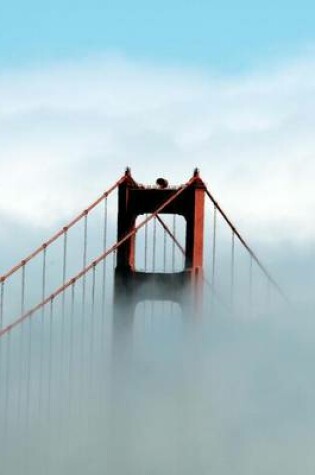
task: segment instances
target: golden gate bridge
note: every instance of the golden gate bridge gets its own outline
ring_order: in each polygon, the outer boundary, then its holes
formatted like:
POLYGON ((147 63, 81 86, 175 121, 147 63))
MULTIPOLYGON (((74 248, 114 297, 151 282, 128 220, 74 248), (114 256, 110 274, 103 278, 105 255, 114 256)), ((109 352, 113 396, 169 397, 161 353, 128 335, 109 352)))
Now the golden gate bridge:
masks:
POLYGON ((141 335, 161 324, 172 326, 186 321, 195 324, 217 312, 242 315, 253 318, 268 311, 287 300, 282 290, 222 208, 196 170, 186 184, 171 186, 161 177, 153 187, 136 182, 128 167, 122 177, 84 210, 18 263, 0 277, 0 444, 1 460, 7 459, 13 467, 16 456, 11 443, 20 433, 19 446, 24 455, 23 467, 31 467, 29 444, 36 427, 48 427, 53 418, 61 426, 67 417, 79 418, 81 401, 85 396, 101 403, 104 397, 104 378, 95 375, 104 374, 100 367, 130 358, 136 328, 141 335))

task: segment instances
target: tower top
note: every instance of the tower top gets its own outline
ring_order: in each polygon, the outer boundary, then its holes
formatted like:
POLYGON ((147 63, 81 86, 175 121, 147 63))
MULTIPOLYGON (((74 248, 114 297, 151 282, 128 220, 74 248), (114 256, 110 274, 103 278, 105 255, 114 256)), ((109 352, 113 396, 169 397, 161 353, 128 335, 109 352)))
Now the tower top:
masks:
MULTIPOLYGON (((128 165, 125 169, 124 175, 125 179, 125 183, 138 188, 145 189, 147 188, 150 189, 155 186, 151 185, 145 185, 138 183, 132 176, 131 169, 128 165)), ((171 186, 169 185, 169 181, 162 177, 160 177, 156 180, 155 185, 156 187, 161 190, 169 188, 176 189, 180 188, 183 185, 171 186)), ((194 186, 201 187, 205 187, 204 183, 200 176, 200 169, 196 166, 193 171, 193 178, 195 179, 193 182, 194 186)))

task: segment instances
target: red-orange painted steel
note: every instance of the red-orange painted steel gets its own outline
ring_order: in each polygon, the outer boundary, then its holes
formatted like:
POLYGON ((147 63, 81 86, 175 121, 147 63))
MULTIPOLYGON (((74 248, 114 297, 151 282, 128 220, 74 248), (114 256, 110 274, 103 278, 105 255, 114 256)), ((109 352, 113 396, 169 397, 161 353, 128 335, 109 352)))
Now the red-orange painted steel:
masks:
MULTIPOLYGON (((204 205, 206 188, 197 171, 186 186, 185 192, 180 194, 177 199, 172 200, 168 205, 164 207, 161 213, 166 214, 176 214, 181 215, 185 218, 187 223, 186 246, 185 253, 186 257, 185 270, 194 272, 198 269, 202 269, 203 265, 203 245, 204 223, 204 205)), ((167 202, 169 198, 176 196, 178 190, 170 188, 155 188, 138 185, 136 181, 132 178, 129 170, 127 170, 125 181, 120 184, 119 189, 118 224, 118 233, 117 237, 118 241, 125 235, 131 231, 135 226, 137 216, 148 213, 152 213, 163 203, 167 202)), ((120 247, 117 254, 117 268, 120 270, 136 271, 135 266, 135 260, 134 249, 135 243, 134 236, 120 247)))
POLYGON ((163 203, 151 214, 113 245, 105 251, 97 258, 64 284, 34 307, 26 312, 10 324, 0 330, 0 338, 2 337, 27 319, 32 317, 35 313, 62 293, 68 288, 73 285, 101 262, 118 249, 127 241, 132 237, 143 227, 161 212, 187 188, 192 183, 192 178, 188 183, 180 187, 173 196, 163 203))
POLYGON ((59 230, 52 236, 25 258, 0 277, 0 282, 4 282, 7 279, 40 253, 68 231, 71 228, 105 199, 125 180, 125 176, 122 176, 113 186, 106 191, 89 206, 73 219, 69 223, 59 230))
POLYGON ((174 272, 170 273, 142 272, 136 270, 135 263, 135 233, 119 247, 117 254, 117 265, 115 273, 115 299, 117 310, 117 319, 120 319, 121 312, 118 306, 124 306, 124 320, 133 320, 133 315, 136 303, 143 299, 171 299, 181 304, 185 301, 184 307, 189 308, 186 314, 197 313, 201 310, 202 300, 203 257, 204 239, 204 212, 206 187, 200 177, 197 168, 183 191, 179 195, 178 188, 171 188, 165 185, 167 181, 163 179, 163 186, 156 187, 139 185, 132 177, 129 169, 126 169, 126 180, 119 185, 118 219, 117 226, 118 232, 117 237, 118 241, 134 230, 137 217, 143 214, 151 214, 157 218, 185 256, 185 262, 184 271, 180 273, 174 272), (187 223, 184 249, 179 243, 176 238, 158 214, 165 214, 182 215, 187 223), (153 286, 146 286, 148 294, 142 295, 142 289, 145 284, 154 281, 153 286))

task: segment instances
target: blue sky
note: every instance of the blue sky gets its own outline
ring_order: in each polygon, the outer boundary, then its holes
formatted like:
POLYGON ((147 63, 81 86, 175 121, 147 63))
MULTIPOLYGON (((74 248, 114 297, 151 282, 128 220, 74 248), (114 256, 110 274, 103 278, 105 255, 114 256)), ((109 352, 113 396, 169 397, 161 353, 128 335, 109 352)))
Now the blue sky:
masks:
POLYGON ((0 12, 0 68, 30 64, 46 64, 53 61, 92 55, 107 51, 123 53, 135 59, 167 64, 195 65, 226 72, 245 70, 263 62, 297 53, 314 42, 314 2, 308 1, 291 3, 284 0, 257 2, 247 0, 237 1, 229 0, 221 1, 197 0, 193 1, 177 0, 170 1, 162 0, 154 2, 139 0, 92 1, 72 0, 39 1, 39 0, 1 1, 0 12))
POLYGON ((256 236, 257 228, 265 240, 313 240, 315 225, 308 218, 315 210, 314 184, 315 176, 315 115, 314 6, 306 1, 293 5, 283 1, 274 2, 224 1, 127 2, 120 0, 111 3, 104 1, 13 1, 0 4, 0 175, 6 177, 0 202, 0 214, 41 226, 51 225, 62 218, 66 219, 98 194, 100 189, 117 178, 126 165, 131 165, 138 180, 150 183, 162 174, 179 182, 186 180, 195 166, 199 166, 205 179, 228 212, 250 236, 256 236), (60 193, 54 193, 57 182, 60 193), (45 220, 48 207, 50 220, 45 220))

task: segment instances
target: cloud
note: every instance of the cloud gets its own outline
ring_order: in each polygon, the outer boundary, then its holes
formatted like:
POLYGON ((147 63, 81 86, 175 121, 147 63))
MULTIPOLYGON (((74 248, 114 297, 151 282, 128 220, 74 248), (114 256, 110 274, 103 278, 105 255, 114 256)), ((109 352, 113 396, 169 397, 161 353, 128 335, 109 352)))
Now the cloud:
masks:
MULTIPOLYGON (((38 227, 52 227, 61 219, 66 220, 106 189, 130 164, 138 181, 152 183, 158 175, 164 175, 176 183, 186 181, 196 164, 215 195, 255 247, 260 239, 266 246, 270 266, 278 277, 302 299, 309 292, 313 299, 314 252, 310 243, 314 234, 315 195, 314 190, 315 166, 314 112, 315 64, 308 58, 237 77, 216 77, 205 71, 180 70, 130 62, 123 58, 103 58, 53 66, 47 69, 5 72, 0 78, 0 153, 1 195, 0 199, 2 266, 11 264, 17 254, 24 255, 25 242, 37 244, 38 227), (283 240, 292 242, 283 247, 283 240)), ((184 471, 202 464, 215 467, 217 473, 230 473, 231 461, 240 473, 252 473, 257 466, 270 473, 282 467, 288 473, 296 473, 298 464, 305 473, 314 473, 311 454, 314 391, 312 375, 313 347, 313 318, 303 316, 307 311, 300 305, 297 319, 292 315, 250 322, 211 316, 208 333, 203 333, 203 344, 188 351, 185 343, 184 361, 180 350, 165 351, 165 344, 156 344, 158 364, 152 358, 153 341, 149 341, 150 354, 139 365, 135 396, 132 415, 137 419, 135 446, 142 456, 134 459, 143 467, 150 468, 159 443, 164 457, 155 464, 178 462, 171 443, 186 455, 180 461, 184 471), (180 361, 181 374, 173 360, 174 353, 180 361), (199 384, 199 392, 187 390, 199 384), (195 456, 193 443, 199 443, 195 456)), ((67 457, 66 470, 79 459, 83 470, 82 446, 95 466, 102 464, 108 425, 104 415, 84 407, 86 383, 79 399, 80 417, 70 418, 64 434, 67 439, 71 435, 72 451, 64 456, 65 439, 55 439, 53 457, 45 452, 45 437, 40 433, 44 457, 32 457, 32 464, 50 461, 55 472, 61 456, 67 457), (84 438, 86 420, 94 426, 87 442, 84 438)), ((106 368, 108 346, 100 343, 101 366, 93 366, 91 388, 98 388, 99 368, 106 368)), ((76 358, 81 384, 91 380, 89 360, 82 377, 82 358, 76 358)), ((53 409, 58 408, 56 395, 64 401, 64 385, 57 384, 53 409)), ((55 380, 60 378, 57 352, 52 367, 55 380)), ((32 364, 32 391, 36 391, 36 364, 32 364)), ((56 270, 53 254, 48 263, 60 278, 63 273, 56 270)), ((15 397, 9 408, 15 419, 15 397)), ((57 320, 53 338, 60 336, 57 320)), ((108 409, 101 391, 103 413, 108 409)), ((46 344, 43 357, 48 358, 49 348, 46 344)), ((15 462, 17 437, 14 430, 15 462)), ((60 438, 60 420, 57 416, 58 434, 60 438)), ((86 338, 90 338, 90 329, 86 326, 86 338)), ((163 328, 169 338, 169 326, 163 328)), ((29 399, 37 405, 37 396, 29 399)), ((91 352, 92 361, 99 353, 91 352)), ((19 299, 11 299, 20 307, 19 299)), ((119 459, 126 464, 127 456, 119 459)), ((68 360, 63 348, 62 357, 68 360)))
POLYGON ((41 227, 69 216, 82 208, 116 179, 127 164, 132 167, 135 178, 142 182, 153 183, 158 175, 165 175, 174 183, 186 181, 195 166, 200 166, 203 177, 234 221, 252 238, 259 232, 262 240, 276 241, 313 238, 315 228, 312 218, 315 208, 314 180, 315 176, 314 93, 315 63, 308 57, 252 72, 238 77, 217 77, 206 71, 197 71, 137 63, 123 57, 102 57, 50 66, 45 68, 3 72, 0 78, 0 158, 1 190, 0 213, 41 227))

